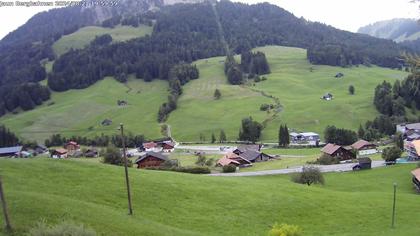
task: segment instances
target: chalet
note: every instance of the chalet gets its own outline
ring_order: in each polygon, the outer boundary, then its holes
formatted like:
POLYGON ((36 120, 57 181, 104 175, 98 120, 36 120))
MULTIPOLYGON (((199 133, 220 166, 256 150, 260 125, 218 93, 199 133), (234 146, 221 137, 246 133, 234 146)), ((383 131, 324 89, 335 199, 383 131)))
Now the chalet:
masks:
POLYGON ((76 153, 80 148, 80 144, 79 146, 76 142, 73 141, 71 141, 64 145, 64 148, 68 150, 67 151, 68 155, 72 155, 76 153))
POLYGON ((420 168, 419 168, 415 170, 414 170, 411 172, 413 176, 412 179, 412 183, 413 181, 414 186, 419 193, 420 191, 420 168))
POLYGON ((112 124, 112 120, 108 119, 106 119, 102 121, 101 124, 103 126, 110 126, 112 124))
POLYGON ((328 101, 329 101, 333 99, 333 95, 331 93, 327 93, 320 98, 328 101))
POLYGON ((162 151, 162 147, 160 147, 157 143, 153 142, 146 142, 148 143, 143 143, 143 147, 142 149, 147 152, 158 152, 162 151))
POLYGON ((405 145, 405 148, 408 154, 408 159, 409 161, 413 161, 420 160, 420 140, 415 140, 405 145))
POLYGON ((415 133, 419 133, 420 135, 420 123, 412 123, 410 124, 400 124, 396 126, 396 127, 397 132, 399 132, 403 134, 407 134, 409 135, 415 133))
POLYGON ((164 142, 162 145, 163 152, 173 152, 174 148, 175 148, 175 143, 171 142, 164 142))
POLYGON ((344 160, 354 159, 355 157, 351 150, 347 149, 342 146, 329 143, 321 149, 321 151, 322 153, 336 158, 341 161, 344 160))
POLYGON ((375 154, 378 152, 377 149, 377 145, 374 144, 364 140, 360 140, 351 145, 351 146, 356 152, 358 157, 361 156, 365 156, 375 154))
POLYGON ((252 166, 252 163, 246 159, 245 159, 238 155, 234 153, 228 153, 222 158, 217 161, 216 165, 221 167, 229 165, 234 165, 239 167, 243 167, 252 166))
POLYGON ((68 153, 67 149, 59 148, 57 149, 56 149, 51 153, 51 157, 56 159, 59 158, 67 158, 68 154, 68 153))
POLYGON ((166 161, 170 160, 164 155, 159 153, 153 152, 147 152, 146 154, 138 158, 135 162, 138 166, 137 168, 157 167, 159 166, 166 161))
POLYGON ((233 152, 238 155, 240 155, 240 154, 245 152, 249 150, 254 151, 260 152, 259 151, 261 150, 262 146, 262 145, 255 144, 253 145, 241 145, 236 148, 233 152))
POLYGON ((358 165, 357 163, 354 167, 353 165, 353 170, 360 170, 371 169, 372 160, 371 159, 367 157, 362 157, 364 158, 359 158, 357 159, 358 161, 358 165))
POLYGON ((291 143, 307 143, 310 145, 315 145, 319 144, 320 140, 320 138, 319 134, 312 132, 305 132, 301 133, 291 132, 290 135, 290 139, 291 143))
POLYGON ((13 147, 8 147, 0 148, 0 157, 11 157, 19 155, 23 148, 22 146, 17 146, 13 147))

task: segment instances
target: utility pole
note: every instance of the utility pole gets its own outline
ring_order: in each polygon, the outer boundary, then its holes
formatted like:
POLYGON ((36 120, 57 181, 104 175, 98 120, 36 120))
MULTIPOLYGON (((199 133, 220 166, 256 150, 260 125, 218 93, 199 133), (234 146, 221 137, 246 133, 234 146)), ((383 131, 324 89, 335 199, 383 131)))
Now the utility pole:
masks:
POLYGON ((120 127, 122 141, 123 151, 124 164, 125 170, 125 177, 127 190, 128 200, 128 205, 129 215, 132 215, 133 213, 131 200, 131 196, 129 180, 128 173, 128 162, 127 158, 126 153, 125 141, 123 124, 121 122, 120 127))
POLYGON ((6 231, 12 231, 12 227, 10 221, 8 213, 7 206, 3 189, 2 180, 1 175, 0 177, 0 200, 2 204, 3 214, 4 212, 4 217, 6 225, 6 231))
POLYGON ((396 211, 395 213, 396 209, 395 210, 396 206, 396 193, 397 183, 394 183, 394 188, 393 203, 392 218, 392 228, 395 228, 395 215, 396 211))

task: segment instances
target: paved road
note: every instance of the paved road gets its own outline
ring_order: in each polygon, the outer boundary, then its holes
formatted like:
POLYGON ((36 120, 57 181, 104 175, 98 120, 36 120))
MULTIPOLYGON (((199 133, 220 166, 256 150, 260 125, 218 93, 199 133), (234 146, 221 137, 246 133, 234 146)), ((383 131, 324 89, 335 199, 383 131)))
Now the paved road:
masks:
MULTIPOLYGON (((270 170, 261 171, 249 172, 227 173, 209 174, 211 176, 219 176, 232 177, 255 176, 275 175, 282 174, 287 174, 300 172, 302 170, 302 166, 298 166, 300 167, 295 167, 286 169, 270 170)), ((348 164, 341 164, 324 166, 318 165, 311 165, 317 167, 322 171, 320 172, 341 172, 352 171, 352 167, 356 164, 355 163, 352 163, 348 164)), ((383 161, 373 161, 372 164, 372 168, 375 168, 385 166, 385 162, 383 161)))

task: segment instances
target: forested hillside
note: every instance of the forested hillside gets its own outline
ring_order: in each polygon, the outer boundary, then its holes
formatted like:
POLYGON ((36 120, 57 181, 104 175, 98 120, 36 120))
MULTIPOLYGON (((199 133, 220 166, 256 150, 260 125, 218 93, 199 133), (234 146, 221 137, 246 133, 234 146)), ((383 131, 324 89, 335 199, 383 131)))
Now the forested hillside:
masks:
POLYGON ((393 19, 391 20, 381 21, 362 27, 357 32, 380 38, 389 39, 399 42, 414 40, 420 37, 420 24, 414 19, 393 19))

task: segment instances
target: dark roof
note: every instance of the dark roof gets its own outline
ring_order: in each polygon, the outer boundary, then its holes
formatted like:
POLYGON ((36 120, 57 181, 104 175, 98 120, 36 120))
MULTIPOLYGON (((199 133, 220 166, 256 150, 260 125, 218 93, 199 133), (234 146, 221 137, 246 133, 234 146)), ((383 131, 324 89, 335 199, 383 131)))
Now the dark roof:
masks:
POLYGON ((136 163, 140 162, 150 156, 160 159, 164 161, 170 160, 166 156, 160 153, 152 152, 147 152, 146 154, 138 158, 135 162, 136 163))
POLYGON ((334 154, 335 152, 341 148, 343 148, 339 145, 337 145, 329 143, 321 149, 321 152, 323 152, 330 155, 334 154))
POLYGON ((370 158, 366 157, 362 158, 358 158, 359 164, 371 164, 372 162, 372 160, 370 158))
POLYGON ((8 147, 0 148, 0 154, 13 154, 21 151, 23 147, 21 146, 17 146, 13 147, 8 147))
POLYGON ((260 145, 256 144, 252 145, 239 145, 241 146, 237 147, 237 151, 238 150, 242 153, 248 150, 255 151, 259 151, 260 149, 260 145))
POLYGON ((420 123, 413 123, 411 124, 407 124, 406 127, 407 129, 414 130, 420 130, 420 123))
POLYGON ((261 154, 260 152, 252 150, 246 150, 246 151, 239 155, 241 157, 249 161, 253 161, 257 159, 261 154))
POLYGON ((371 145, 375 145, 376 147, 376 145, 364 140, 360 140, 351 145, 353 148, 358 150, 366 146, 371 145))

